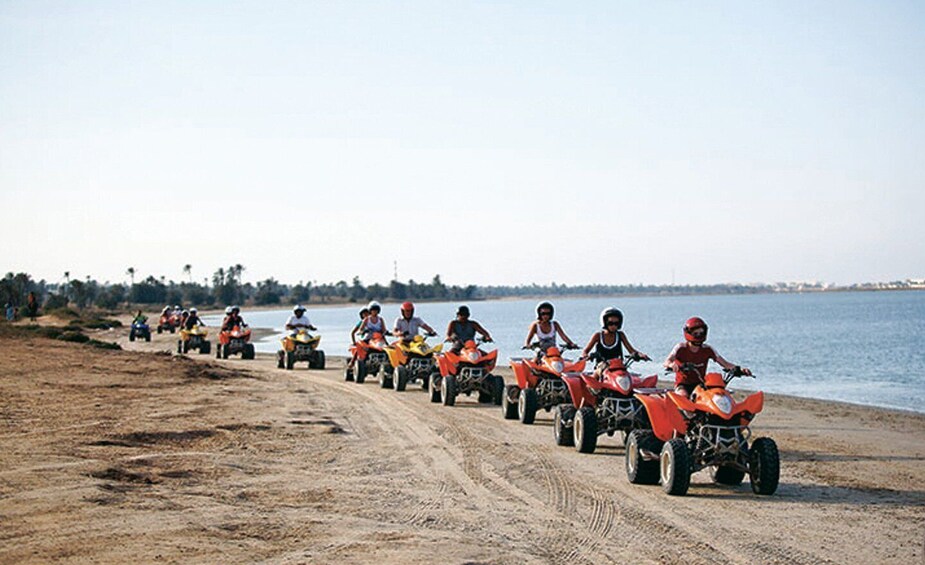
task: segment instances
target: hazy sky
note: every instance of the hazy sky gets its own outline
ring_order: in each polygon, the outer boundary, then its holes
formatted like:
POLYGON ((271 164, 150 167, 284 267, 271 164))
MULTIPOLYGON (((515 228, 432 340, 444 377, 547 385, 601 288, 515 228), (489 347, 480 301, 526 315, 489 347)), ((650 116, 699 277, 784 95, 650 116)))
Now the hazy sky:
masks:
POLYGON ((396 260, 400 279, 430 280, 436 272, 451 284, 585 283, 687 283, 816 280, 840 283, 925 277, 925 245, 921 227, 925 201, 925 5, 921 2, 194 2, 27 2, 0 1, 0 268, 58 281, 64 272, 114 281, 126 280, 125 269, 181 281, 184 263, 202 280, 220 266, 243 263, 245 280, 334 281, 358 275, 365 283, 390 281, 396 260))

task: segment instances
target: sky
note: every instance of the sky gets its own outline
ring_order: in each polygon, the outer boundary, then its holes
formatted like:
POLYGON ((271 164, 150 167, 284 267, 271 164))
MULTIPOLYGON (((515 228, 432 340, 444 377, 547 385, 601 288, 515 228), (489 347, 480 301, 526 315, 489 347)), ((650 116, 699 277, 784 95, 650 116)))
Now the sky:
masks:
POLYGON ((127 282, 126 270, 181 281, 188 263, 197 281, 230 264, 244 265, 244 280, 389 282, 397 266, 398 280, 428 281, 437 273, 448 284, 682 284, 817 281, 841 284, 925 277, 925 242, 920 225, 925 198, 925 2, 458 2, 0 1, 0 271, 28 272, 51 282, 88 275, 102 281, 127 282))

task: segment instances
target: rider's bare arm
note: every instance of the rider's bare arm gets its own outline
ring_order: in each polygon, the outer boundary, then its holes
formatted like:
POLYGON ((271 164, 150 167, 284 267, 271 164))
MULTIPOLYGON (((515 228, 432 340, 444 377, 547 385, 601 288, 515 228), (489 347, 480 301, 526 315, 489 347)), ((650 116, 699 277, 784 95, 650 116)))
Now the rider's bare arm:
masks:
POLYGON ((600 332, 595 332, 590 339, 585 347, 582 352, 582 358, 587 358, 590 352, 594 347, 596 342, 600 339, 600 332))
POLYGON ((621 331, 620 334, 622 342, 625 347, 630 354, 637 356, 641 359, 649 361, 651 359, 645 354, 640 352, 634 348, 630 343, 625 333, 621 331))
POLYGON ((676 359, 676 355, 681 344, 675 346, 669 355, 664 362, 664 367, 668 369, 677 370, 679 369, 679 364, 676 359))
POLYGON ((561 326, 557 321, 553 321, 553 323, 557 332, 560 336, 565 341, 568 346, 573 347, 578 347, 565 333, 561 326))
POLYGON ((483 336, 484 340, 489 341, 493 341, 489 333, 477 322, 472 322, 475 330, 483 336))
POLYGON ((527 336, 524 343, 524 347, 529 347, 532 339, 536 333, 536 329, 537 321, 533 321, 530 326, 527 336))

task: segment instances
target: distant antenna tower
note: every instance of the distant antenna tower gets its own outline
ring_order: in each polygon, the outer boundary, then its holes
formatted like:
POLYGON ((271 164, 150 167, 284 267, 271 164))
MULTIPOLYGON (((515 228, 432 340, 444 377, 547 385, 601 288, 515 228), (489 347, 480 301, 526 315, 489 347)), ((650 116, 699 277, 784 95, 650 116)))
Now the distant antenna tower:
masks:
POLYGON ((393 263, 393 280, 397 281, 398 280, 397 261, 398 260, 394 260, 393 263))

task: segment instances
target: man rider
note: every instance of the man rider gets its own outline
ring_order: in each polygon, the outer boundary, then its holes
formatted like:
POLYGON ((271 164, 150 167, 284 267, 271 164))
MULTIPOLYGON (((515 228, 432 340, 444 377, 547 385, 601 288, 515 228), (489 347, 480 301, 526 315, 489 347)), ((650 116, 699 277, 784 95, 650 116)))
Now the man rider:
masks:
POLYGON ((304 315, 306 310, 302 305, 296 305, 293 309, 294 314, 289 318, 285 326, 286 329, 291 331, 293 336, 297 334, 300 329, 313 330, 313 331, 318 329, 312 325, 308 317, 304 315))
POLYGON ((421 327, 431 336, 436 335, 435 331, 419 317, 414 316, 414 303, 407 301, 402 304, 400 309, 401 315, 396 318, 392 334, 400 338, 404 343, 408 343, 418 334, 421 327))
POLYGON ((233 330, 235 326, 246 327, 246 324, 240 314, 240 309, 236 304, 225 309, 226 311, 227 315, 222 324, 222 331, 229 331, 233 330))
POLYGON ((205 326, 205 324, 198 315, 198 310, 194 307, 189 309, 189 314, 184 323, 184 329, 191 330, 195 326, 205 326))

